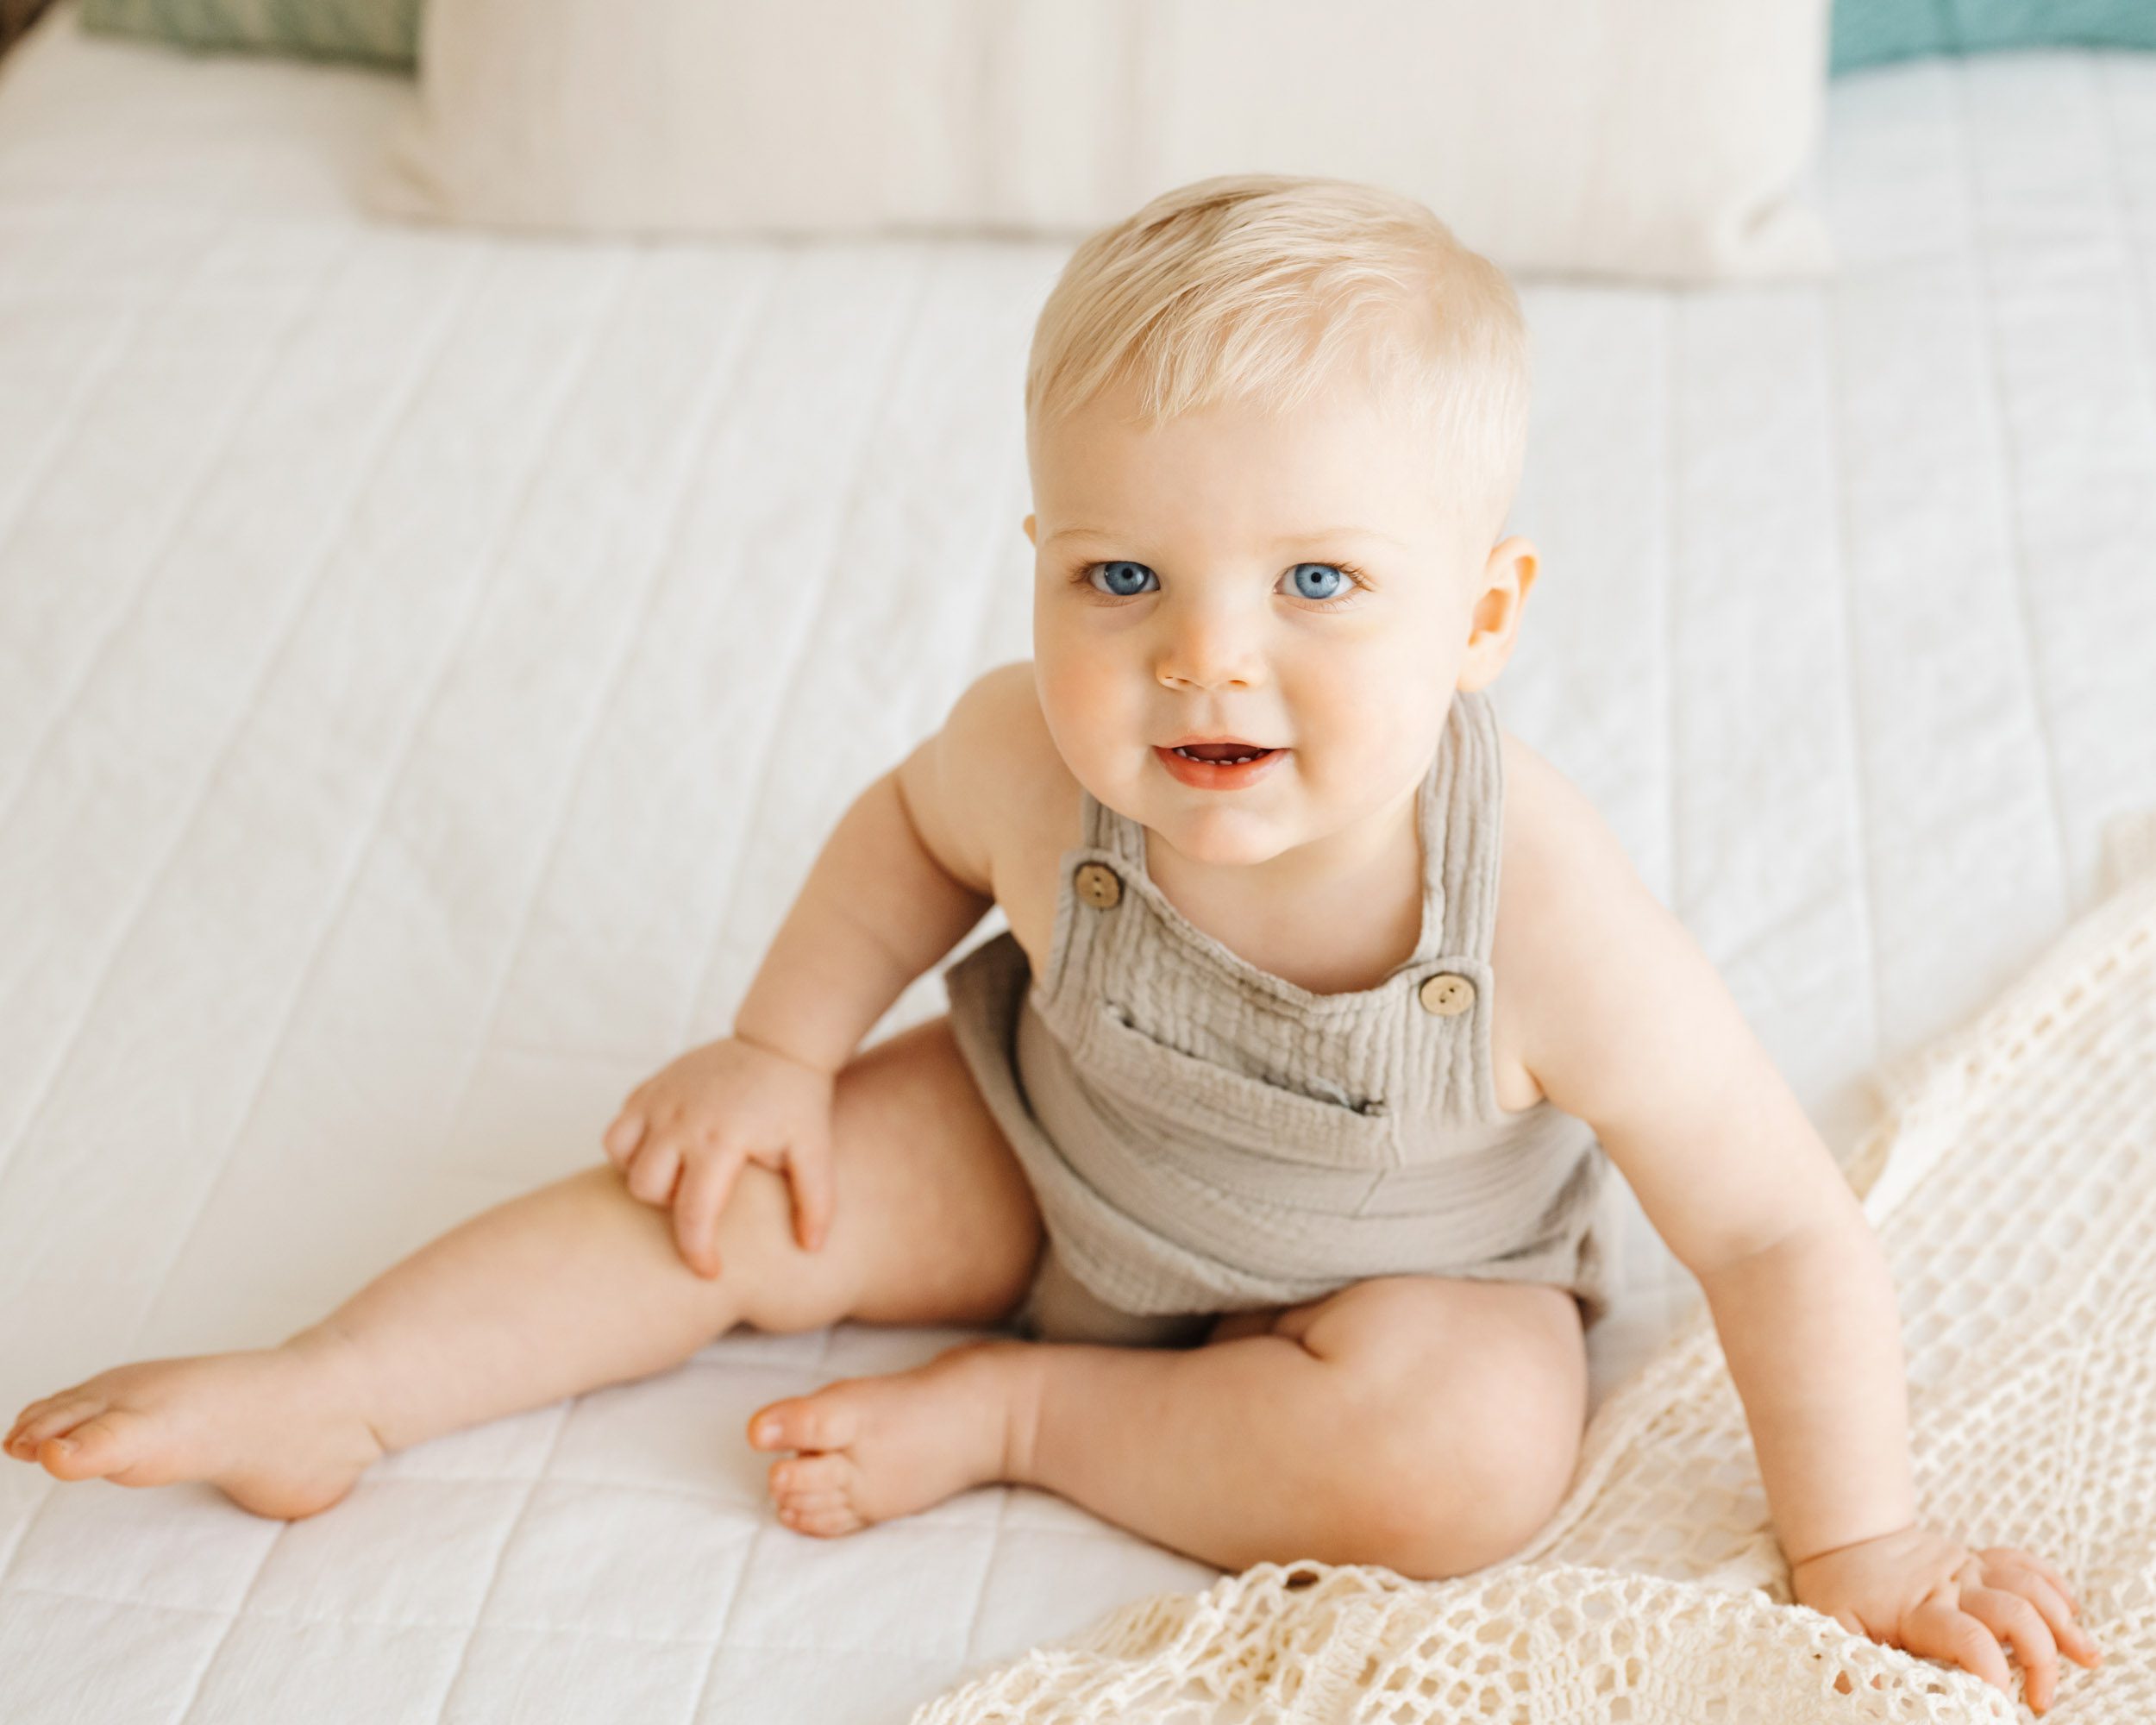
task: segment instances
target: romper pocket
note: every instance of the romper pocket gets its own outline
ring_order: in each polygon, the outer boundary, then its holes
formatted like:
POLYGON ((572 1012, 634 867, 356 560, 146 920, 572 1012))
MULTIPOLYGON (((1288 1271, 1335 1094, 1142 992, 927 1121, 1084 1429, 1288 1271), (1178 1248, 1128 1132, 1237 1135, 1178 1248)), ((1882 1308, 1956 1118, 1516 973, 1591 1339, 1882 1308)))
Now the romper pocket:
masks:
POLYGON ((1131 1021, 1118 1004, 1103 1001, 1096 1007, 1086 1062, 1090 1077, 1112 1088, 1117 1105, 1139 1125, 1178 1140, 1208 1139, 1226 1153, 1257 1157, 1289 1167, 1375 1173, 1393 1164, 1393 1120, 1382 1101, 1355 1104, 1307 1094, 1190 1054, 1158 1039, 1131 1021))

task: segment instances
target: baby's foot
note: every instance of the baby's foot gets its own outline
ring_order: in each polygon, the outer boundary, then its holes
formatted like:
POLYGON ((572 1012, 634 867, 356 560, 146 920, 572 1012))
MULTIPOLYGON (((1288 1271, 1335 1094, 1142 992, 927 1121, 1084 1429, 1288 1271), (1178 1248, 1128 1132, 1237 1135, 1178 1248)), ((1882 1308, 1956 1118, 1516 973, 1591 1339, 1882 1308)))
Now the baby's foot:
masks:
POLYGON ((781 1400, 757 1411, 749 1423, 752 1447, 804 1451, 797 1458, 774 1462, 768 1474, 780 1521, 801 1533, 830 1537, 924 1509, 971 1486, 1011 1477, 1013 1430, 1025 1399, 1021 1383, 1030 1344, 992 1339, 955 1347, 923 1366, 904 1372, 842 1381, 806 1396, 781 1400))
POLYGON ((361 1412, 346 1364, 331 1357, 335 1346, 310 1332, 279 1348, 141 1362, 115 1368, 24 1408, 0 1446, 9 1457, 38 1464, 65 1482, 101 1477, 132 1487, 204 1479, 255 1515, 288 1520, 311 1515, 336 1503, 383 1449, 361 1412))

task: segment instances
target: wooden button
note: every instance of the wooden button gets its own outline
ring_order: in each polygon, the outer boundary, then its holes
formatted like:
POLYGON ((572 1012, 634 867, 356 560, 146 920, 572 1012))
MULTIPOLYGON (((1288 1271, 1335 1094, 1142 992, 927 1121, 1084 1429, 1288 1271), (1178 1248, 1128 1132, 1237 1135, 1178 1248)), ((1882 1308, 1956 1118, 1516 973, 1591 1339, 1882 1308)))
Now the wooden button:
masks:
POLYGON ((1420 988, 1419 996, 1423 1006, 1432 1013, 1440 1016, 1455 1016, 1466 1011, 1472 1006, 1476 992, 1470 979, 1455 973, 1440 973, 1427 978, 1420 988))
POLYGON ((1104 909, 1115 906, 1122 894, 1122 884, 1115 871, 1099 862, 1088 862, 1080 866, 1075 875, 1075 888, 1080 898, 1093 907, 1104 909))

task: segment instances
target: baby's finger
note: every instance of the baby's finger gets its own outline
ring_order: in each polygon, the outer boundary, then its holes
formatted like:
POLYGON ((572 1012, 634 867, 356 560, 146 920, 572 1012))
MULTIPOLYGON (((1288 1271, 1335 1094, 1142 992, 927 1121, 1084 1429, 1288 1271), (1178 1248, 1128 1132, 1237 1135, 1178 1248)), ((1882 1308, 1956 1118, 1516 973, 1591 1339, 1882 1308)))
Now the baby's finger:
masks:
POLYGON ((789 1175, 794 1197, 796 1237, 804 1251, 818 1251, 827 1239, 830 1219, 835 1207, 835 1183, 829 1146, 796 1146, 789 1160, 789 1175))
POLYGON ((662 1136, 644 1143, 628 1169, 628 1186, 631 1195, 646 1203, 663 1207, 669 1201, 680 1166, 680 1150, 676 1139, 662 1136))
POLYGON ((716 1234, 718 1220, 746 1156, 743 1151, 728 1148, 691 1162, 685 1170, 674 1205, 674 1233, 682 1258, 700 1275, 716 1278, 721 1268, 716 1249, 716 1234))
POLYGON ((2058 1590, 2071 1610, 2078 1613, 2081 1608, 2077 1596, 2064 1578, 2053 1565, 2023 1549, 2009 1547, 1991 1547, 1977 1554, 1986 1561, 2002 1561, 2030 1570, 2042 1577, 2058 1590))
POLYGON ((2051 1633, 2033 1604, 2023 1596, 1996 1587, 1966 1586, 1961 1590, 1961 1609, 2010 1643, 2022 1671, 2029 1705, 2040 1713, 2051 1706, 2057 1687, 2058 1651, 2051 1633))
POLYGON ((1952 1590, 1935 1590, 1904 1614, 1900 1629, 1904 1649, 1919 1656, 1944 1660, 1967 1670, 2011 1697, 2011 1680, 2004 1654, 1995 1634, 1982 1622, 1957 1608, 1952 1590))
POLYGON ((1992 1585, 2018 1591, 2032 1601, 2055 1637, 2061 1651, 2085 1665, 2095 1665, 2102 1656, 2090 1634, 2073 1620, 2073 1609, 2053 1584, 2034 1570, 1995 1559, 1989 1565, 1987 1578, 1992 1585))
POLYGON ((610 1159, 617 1165, 623 1165, 634 1152, 645 1132, 646 1123, 640 1113, 624 1110, 609 1126, 603 1136, 603 1146, 610 1159))

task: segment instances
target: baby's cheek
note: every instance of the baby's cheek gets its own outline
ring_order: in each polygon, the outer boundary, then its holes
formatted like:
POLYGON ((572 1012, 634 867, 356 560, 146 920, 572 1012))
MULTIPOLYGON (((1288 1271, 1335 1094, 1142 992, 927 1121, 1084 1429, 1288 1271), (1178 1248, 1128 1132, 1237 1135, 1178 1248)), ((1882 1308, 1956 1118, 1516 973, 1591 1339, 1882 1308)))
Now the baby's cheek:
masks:
POLYGON ((1391 794, 1423 776, 1435 752, 1446 715, 1443 699, 1451 682, 1435 681, 1428 665, 1404 671, 1387 662, 1371 662, 1357 668, 1330 667, 1284 692, 1300 745, 1301 777, 1314 793, 1346 807, 1391 794))
POLYGON ((1119 753, 1127 753, 1133 739, 1142 741, 1143 718, 1132 713, 1128 674, 1120 676, 1096 654, 1054 653, 1037 643, 1036 681, 1043 712, 1060 751, 1075 773, 1090 782, 1094 775, 1087 771, 1113 763, 1119 753))
POLYGON ((1374 743, 1399 735, 1403 727, 1410 736, 1427 731, 1433 686, 1428 663, 1414 664, 1381 643, 1332 644, 1332 650, 1310 655, 1281 675, 1282 698, 1300 733, 1312 742, 1347 743, 1368 755, 1374 743))
POLYGON ((1127 649, 1121 651, 1077 637, 1075 630, 1064 639, 1056 637, 1056 625, 1050 624, 1037 637, 1036 681, 1044 712, 1057 726, 1067 721, 1098 731, 1108 719, 1122 717, 1131 700, 1130 686, 1135 674, 1134 662, 1127 649))

